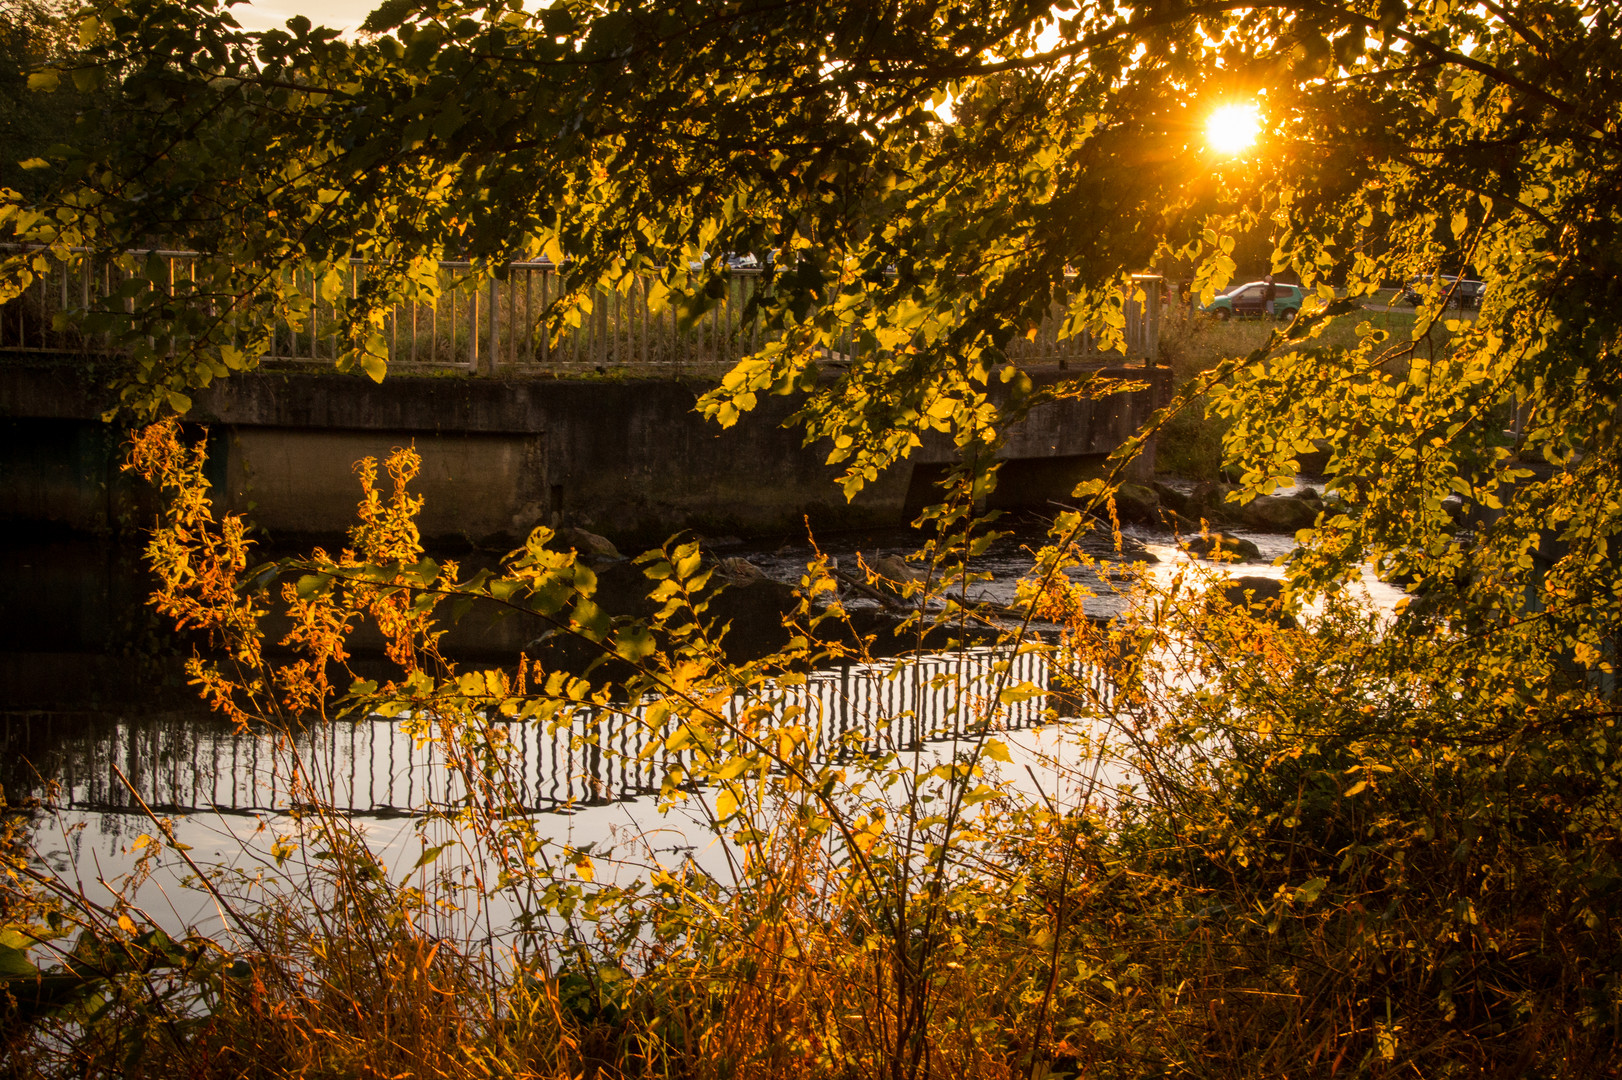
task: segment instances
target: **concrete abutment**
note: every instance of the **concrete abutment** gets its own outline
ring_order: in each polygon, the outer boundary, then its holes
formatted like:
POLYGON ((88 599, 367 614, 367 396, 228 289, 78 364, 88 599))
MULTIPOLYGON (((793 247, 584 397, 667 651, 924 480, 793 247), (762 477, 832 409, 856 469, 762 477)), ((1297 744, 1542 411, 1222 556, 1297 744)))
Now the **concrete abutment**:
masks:
MULTIPOLYGON (((424 463, 412 490, 425 498, 420 523, 427 541, 517 542, 537 524, 574 525, 631 541, 658 541, 678 530, 753 535, 800 531, 807 519, 820 530, 902 525, 929 496, 929 481, 943 473, 955 453, 945 438, 935 439, 847 503, 835 481, 839 469, 826 464, 827 446, 803 446, 799 429, 785 427, 799 400, 769 396, 729 430, 701 418, 692 408, 708 384, 675 378, 497 379, 392 374, 381 384, 328 372, 264 371, 233 377, 197 394, 187 421, 208 434, 212 476, 224 510, 245 512, 277 540, 333 536, 351 524, 360 490, 353 463, 368 456, 381 460, 396 446, 415 445, 424 463)), ((120 432, 100 419, 111 403, 105 386, 81 357, 12 356, 0 360, 0 521, 48 523, 79 531, 121 531, 141 524, 148 497, 118 469, 120 432)), ((1165 392, 1169 373, 1132 367, 1120 373, 1147 382, 1142 390, 1096 399, 1061 400, 1038 406, 1009 438, 995 505, 1052 507, 1146 420, 1165 392)))

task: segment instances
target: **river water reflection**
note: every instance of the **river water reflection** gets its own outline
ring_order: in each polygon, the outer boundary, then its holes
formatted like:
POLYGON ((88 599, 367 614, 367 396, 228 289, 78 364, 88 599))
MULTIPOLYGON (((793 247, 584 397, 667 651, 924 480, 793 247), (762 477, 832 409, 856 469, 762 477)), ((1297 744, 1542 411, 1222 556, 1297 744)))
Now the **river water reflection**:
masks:
MULTIPOLYGON (((421 833, 417 816, 426 808, 452 804, 462 793, 434 747, 407 736, 393 720, 376 719, 310 726, 279 746, 274 737, 241 732, 186 701, 170 667, 144 660, 131 635, 147 640, 159 633, 143 606, 144 590, 133 556, 80 540, 13 549, 10 565, 37 574, 0 583, 6 628, 3 676, 13 684, 0 723, 0 781, 11 804, 37 799, 36 844, 44 860, 99 901, 112 896, 108 884, 130 869, 135 838, 155 830, 147 811, 174 820, 175 834, 199 865, 249 868, 271 864, 267 848, 292 811, 286 772, 291 753, 323 786, 323 798, 360 828, 384 865, 410 868, 433 835, 421 833), (169 681, 168 695, 132 694, 169 681)), ((554 731, 533 723, 504 725, 513 748, 517 800, 526 812, 550 817, 541 831, 565 846, 593 845, 610 862, 623 856, 637 865, 680 858, 720 874, 726 865, 703 823, 656 812, 657 793, 670 755, 640 753, 638 726, 584 709, 554 731)), ((870 750, 916 750, 926 761, 950 756, 972 710, 966 708, 996 657, 982 651, 920 659, 893 675, 890 665, 851 665, 817 673, 787 692, 804 711, 822 757, 835 758, 857 743, 870 750)), ((1000 778, 1007 791, 1069 801, 1088 780, 1089 749, 1071 740, 1111 694, 1096 672, 1052 672, 1038 653, 1017 659, 1014 675, 1048 691, 1004 710, 996 720, 1014 755, 1000 778), (1083 724, 1044 724, 1054 714, 1083 724)), ((219 916, 207 894, 180 884, 189 868, 171 858, 141 891, 140 901, 155 920, 171 929, 216 927, 219 916)), ((1033 532, 999 541, 979 563, 993 580, 976 586, 979 599, 1005 603, 1039 536, 1033 532)), ((796 580, 811 552, 808 546, 721 543, 717 555, 745 557, 777 580, 796 580)), ((835 538, 821 547, 846 566, 915 549, 915 537, 899 532, 835 538)), ((1163 577, 1187 562, 1167 534, 1128 531, 1136 571, 1163 577)), ((1098 592, 1088 614, 1107 617, 1122 603, 1112 586, 1085 575, 1098 592)), ((1286 552, 1288 538, 1252 535, 1268 559, 1286 552)), ((1375 582, 1376 602, 1387 604, 1399 593, 1375 582)), ((1125 773, 1105 767, 1105 786, 1125 781, 1125 773)), ((1265 565, 1244 572, 1277 574, 1265 565)))

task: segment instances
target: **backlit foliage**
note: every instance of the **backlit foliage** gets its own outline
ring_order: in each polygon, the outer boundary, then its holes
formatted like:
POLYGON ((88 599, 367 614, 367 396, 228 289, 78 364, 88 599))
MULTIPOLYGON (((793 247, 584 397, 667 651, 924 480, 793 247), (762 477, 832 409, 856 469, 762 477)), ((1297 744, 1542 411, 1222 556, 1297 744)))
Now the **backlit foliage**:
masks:
MULTIPOLYGON (((214 4, 124 0, 86 10, 72 50, 32 80, 108 94, 114 145, 52 151, 45 194, 0 204, 8 290, 87 248, 123 259, 124 291, 88 322, 126 355, 125 404, 140 415, 187 410, 193 390, 256 363, 272 326, 309 318, 294 273, 314 274, 345 319, 341 365, 383 377, 383 313, 439 289, 438 257, 469 256, 484 274, 518 254, 568 261, 551 329, 588 316, 593 288, 656 274, 666 302, 697 319, 725 293, 717 253, 774 254, 754 312, 773 333, 702 402, 725 425, 767 393, 804 393, 801 417, 856 489, 934 432, 955 440, 965 464, 927 524, 926 582, 900 588, 937 599, 904 627, 949 650, 986 625, 1004 649, 1040 649, 1107 672, 1115 696, 1081 703, 1107 723, 1104 754, 1133 786, 1061 806, 993 786, 998 710, 1035 691, 996 671, 985 687, 952 687, 973 727, 958 756, 927 762, 879 748, 868 772, 815 754, 785 689, 816 663, 877 659, 823 559, 807 567, 786 651, 730 663, 703 552, 681 540, 640 559, 653 614, 628 620, 597 605, 595 572, 539 530, 494 573, 468 575, 423 557, 409 523, 411 457, 364 469, 365 503, 350 549, 252 572, 242 524, 212 519, 200 468, 166 425, 140 437, 140 460, 171 498, 153 549, 166 611, 215 637, 193 673, 245 725, 385 712, 444 749, 466 797, 424 823, 500 868, 489 880, 445 871, 432 895, 391 876, 320 799, 271 853, 326 852, 307 885, 344 899, 318 927, 272 889, 223 943, 143 941, 167 970, 196 971, 200 1005, 168 1012, 140 996, 128 963, 59 972, 74 987, 129 987, 110 1012, 34 1012, 16 1052, 65 1074, 137 1059, 170 1073, 262 1036, 264 1069, 360 1071, 344 1053, 379 1038, 371 1020, 457 1004, 455 1068, 422 1043, 401 1058, 467 1071, 891 1076, 1616 1075, 1619 1021, 1615 547, 1622 529, 1617 300, 1619 41, 1608 5, 1576 2, 1082 5, 928 2, 385 5, 357 43, 293 20, 285 33, 246 35, 214 4), (1290 478, 1307 453, 1326 456, 1326 508, 1289 562, 1294 630, 1224 609, 1175 576, 1109 628, 1079 620, 1063 574, 1086 516, 1065 516, 1014 610, 974 609, 959 588, 986 533, 970 521, 1009 421, 1046 394, 1106 392, 1101 376, 1040 390, 1005 350, 1059 303, 1072 330, 1116 340, 1133 270, 1187 264, 1203 297, 1228 283, 1239 232, 1272 236, 1276 272, 1298 276, 1312 301, 1248 356, 1217 358, 1179 400, 1212 399, 1247 499, 1290 478), (504 794, 510 754, 490 717, 550 725, 589 705, 658 739, 668 806, 701 806, 732 861, 730 881, 669 867, 633 882, 582 850, 545 845, 504 794), (436 650, 440 621, 465 604, 504 609, 546 626, 550 652, 486 670, 459 670, 436 650), (496 954, 435 937, 419 915, 507 897, 522 914, 496 954), (1217 162, 1204 148, 1199 124, 1211 101, 1255 100, 1264 129, 1253 153, 1217 162), (1413 592, 1388 622, 1357 611, 1341 595, 1366 561, 1413 592), (1413 277, 1422 297, 1411 330, 1397 337, 1361 320, 1360 302, 1413 277), (351 670, 350 633, 370 620, 388 640, 394 675, 373 681, 351 670), (162 242, 202 251, 195 279, 169 284, 140 252, 162 242), (227 955, 262 973, 247 1008, 201 959, 227 955), (276 602, 292 609, 286 661, 266 649, 264 614, 276 602), (1459 313, 1448 274, 1487 282, 1480 312, 1459 313), (352 298, 338 269, 355 257, 370 269, 352 298), (1062 621, 1041 638, 1020 628, 1030 610, 1062 621), (403 987, 459 987, 412 1005, 403 987)), ((151 931, 127 912, 72 908, 46 931, 138 942, 151 931)), ((56 887, 22 860, 11 868, 22 892, 56 887)), ((22 986, 31 964, 14 937, 0 954, 22 986)), ((1107 482, 1075 496, 1110 521, 1107 482)))

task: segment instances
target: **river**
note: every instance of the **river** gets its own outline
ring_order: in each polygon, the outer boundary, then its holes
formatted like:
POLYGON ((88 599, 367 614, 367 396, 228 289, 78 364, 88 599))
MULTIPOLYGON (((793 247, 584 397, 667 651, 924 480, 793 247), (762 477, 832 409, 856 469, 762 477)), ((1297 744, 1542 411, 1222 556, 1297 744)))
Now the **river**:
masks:
MULTIPOLYGON (((278 837, 297 830, 297 797, 287 785, 292 761, 365 841, 381 864, 403 874, 431 847, 457 839, 448 825, 423 819, 423 810, 451 805, 462 793, 438 751, 384 718, 307 726, 285 740, 236 730, 195 703, 177 675, 176 651, 144 603, 146 587, 137 552, 80 536, 8 544, 0 584, 0 666, 7 706, 0 713, 0 781, 12 806, 31 804, 33 846, 39 862, 98 902, 111 901, 162 818, 188 852, 167 847, 133 897, 153 922, 171 930, 217 931, 223 918, 215 897, 189 883, 194 865, 252 876, 278 864, 270 851, 278 837)), ((583 708, 562 725, 506 724, 516 801, 555 848, 589 849, 608 879, 677 861, 723 876, 730 861, 694 802, 661 814, 657 794, 669 754, 638 754, 638 726, 583 708)), ((825 759, 848 754, 851 735, 868 750, 912 751, 923 769, 951 757, 964 733, 965 702, 999 657, 983 649, 915 659, 898 674, 890 662, 845 665, 814 673, 792 692, 825 759)), ((1109 690, 1089 672, 1053 672, 1039 653, 1020 658, 1015 676, 1046 691, 1004 710, 996 722, 1013 758, 994 778, 1007 792, 1071 805, 1131 779, 1118 765, 1093 759, 1090 707, 1065 689, 1069 679, 1094 679, 1088 701, 1107 702, 1109 690), (1055 712, 1070 723, 1044 722, 1055 712)), ((1042 533, 1027 527, 999 540, 974 565, 990 579, 972 586, 976 599, 1005 604, 1042 533)), ((813 553, 808 543, 721 540, 710 545, 715 557, 746 559, 774 580, 795 582, 813 553)), ((1192 565, 1169 533, 1128 527, 1122 568, 1164 582, 1192 565)), ((825 537, 818 546, 846 569, 917 549, 917 535, 899 531, 825 537)), ((1096 589, 1087 614, 1105 618, 1120 610, 1126 574, 1112 582, 1079 570, 1072 575, 1096 589)), ((1241 532, 1262 550, 1262 561, 1243 567, 1245 574, 1278 576, 1271 561, 1289 551, 1289 537, 1241 532)), ((1401 591, 1365 578, 1369 601, 1387 609, 1401 591)), ((852 589, 845 599, 852 608, 878 607, 878 601, 852 589)))

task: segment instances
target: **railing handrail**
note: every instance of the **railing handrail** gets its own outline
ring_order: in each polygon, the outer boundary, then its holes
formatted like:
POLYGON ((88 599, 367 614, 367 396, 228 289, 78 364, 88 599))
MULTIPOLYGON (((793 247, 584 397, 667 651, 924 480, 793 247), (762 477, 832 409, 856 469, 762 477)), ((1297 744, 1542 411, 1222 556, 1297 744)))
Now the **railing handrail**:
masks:
MULTIPOLYGON (((121 254, 150 257, 178 258, 193 258, 212 257, 203 252, 190 249, 143 248, 126 248, 121 254)), ((555 261, 544 255, 536 258, 507 260, 499 265, 506 268, 521 269, 553 269, 569 265, 577 260, 566 259, 555 261)), ((49 245, 31 244, 0 243, 0 251, 40 251, 63 250, 76 255, 93 255, 102 254, 96 249, 79 246, 71 246, 65 249, 56 249, 49 245)), ((709 262, 720 262, 720 268, 729 272, 750 275, 759 275, 765 273, 766 265, 739 266, 717 259, 709 262)), ((487 260, 465 259, 440 259, 437 264, 442 268, 468 268, 491 265, 487 260)), ((1128 280, 1135 282, 1166 281, 1165 275, 1146 271, 1128 274, 1128 280)), ((376 261, 359 256, 352 256, 347 260, 350 265, 368 265, 376 261)), ((1079 276, 1077 271, 1066 267, 1063 276, 1068 279, 1079 276)), ((885 272, 887 277, 896 277, 897 271, 888 268, 885 272)), ((649 269, 656 270, 663 269, 666 264, 653 264, 649 269)))
MULTIPOLYGON (((772 338, 749 303, 768 273, 767 268, 731 266, 718 258, 709 260, 704 272, 716 272, 729 283, 707 313, 686 324, 673 305, 652 308, 649 276, 663 267, 651 267, 618 284, 592 286, 592 302, 577 324, 558 332, 539 332, 545 312, 558 296, 556 275, 569 265, 544 257, 509 261, 492 272, 490 264, 470 259, 438 260, 442 288, 435 300, 399 302, 387 315, 385 331, 391 364, 449 367, 490 375, 504 369, 592 367, 655 367, 734 362, 772 338)), ((62 261, 0 311, 0 349, 98 352, 75 326, 74 313, 118 314, 123 305, 99 307, 127 272, 90 249, 73 248, 84 259, 62 261)), ((321 298, 315 274, 294 267, 293 287, 309 300, 308 310, 272 325, 269 347, 260 360, 329 363, 340 355, 338 305, 321 298)), ((1062 336, 1060 304, 1031 339, 1011 341, 1007 353, 1020 362, 1086 360, 1104 357, 1090 332, 1062 336)), ((1148 288, 1143 304, 1127 297, 1126 353, 1153 362, 1158 343, 1161 289, 1148 288)), ((126 257, 167 260, 170 284, 191 273, 186 266, 207 256, 200 252, 156 247, 126 250, 126 257)), ((832 353, 847 357, 860 353, 860 338, 852 327, 827 346, 832 353)), ((350 258, 348 293, 353 296, 369 259, 350 258)), ((1163 280, 1155 274, 1138 274, 1130 279, 1134 285, 1163 280)), ((114 350, 114 338, 103 335, 99 351, 114 350)))

